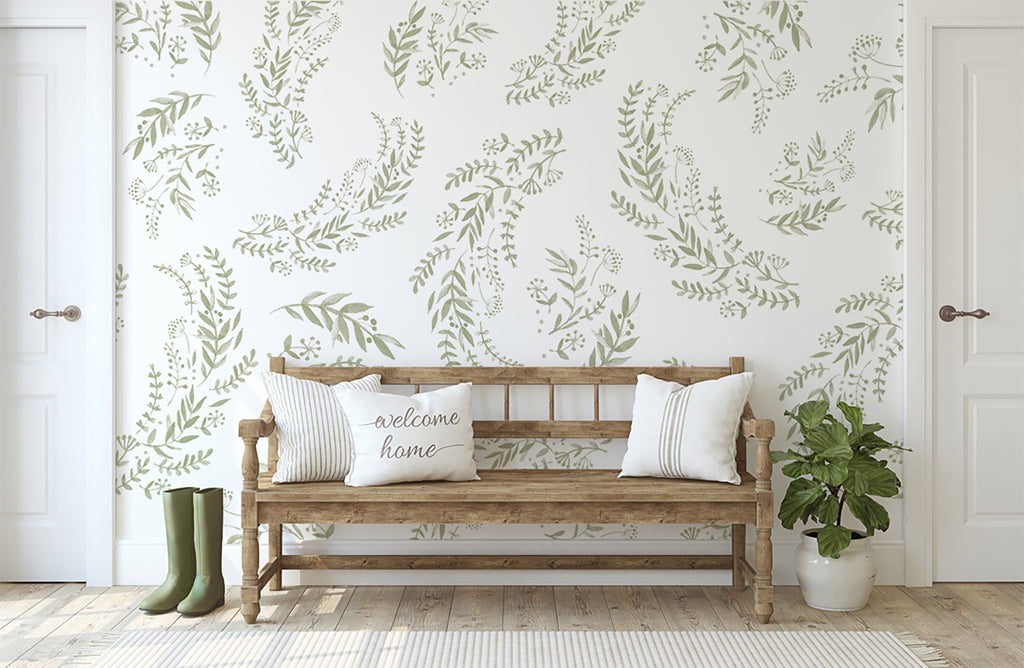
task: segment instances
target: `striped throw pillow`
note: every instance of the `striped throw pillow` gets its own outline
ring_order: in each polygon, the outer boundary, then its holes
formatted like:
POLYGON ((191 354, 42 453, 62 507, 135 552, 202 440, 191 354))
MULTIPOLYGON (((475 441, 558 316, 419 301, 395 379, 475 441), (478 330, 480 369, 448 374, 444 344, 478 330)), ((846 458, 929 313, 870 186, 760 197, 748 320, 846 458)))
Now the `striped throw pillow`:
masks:
POLYGON ((753 380, 753 373, 745 372, 687 386, 642 374, 638 376, 632 423, 620 476, 686 478, 726 482, 739 485, 740 479, 735 465, 736 443, 740 420, 753 380))
MULTIPOLYGON (((281 373, 265 372, 263 378, 274 413, 279 440, 277 469, 272 479, 276 483, 326 481, 342 481, 350 470, 353 458, 353 444, 350 426, 331 386, 319 382, 295 378, 281 373)), ((380 374, 373 374, 340 385, 371 392, 381 392, 380 374)))

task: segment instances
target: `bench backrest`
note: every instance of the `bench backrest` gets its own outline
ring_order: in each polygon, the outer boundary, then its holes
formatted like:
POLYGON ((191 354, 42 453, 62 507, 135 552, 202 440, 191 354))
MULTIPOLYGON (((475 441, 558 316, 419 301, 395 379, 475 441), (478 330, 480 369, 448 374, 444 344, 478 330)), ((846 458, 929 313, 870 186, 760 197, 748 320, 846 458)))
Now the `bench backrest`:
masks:
MULTIPOLYGON (((410 367, 286 367, 284 357, 273 357, 270 361, 270 371, 331 385, 356 379, 372 373, 380 374, 382 385, 410 386, 418 393, 421 386, 441 386, 469 382, 477 386, 504 386, 504 420, 473 420, 474 438, 579 438, 626 438, 629 434, 631 420, 601 420, 599 388, 603 386, 634 386, 639 373, 686 385, 706 380, 716 379, 744 371, 744 357, 731 357, 729 366, 717 367, 410 367), (548 386, 548 420, 510 420, 511 388, 517 386, 544 386, 548 386), (556 386, 593 386, 593 418, 582 420, 555 419, 555 390, 556 386)), ((278 441, 276 432, 269 437, 268 456, 269 472, 276 472, 278 441)), ((736 452, 737 470, 746 471, 746 440, 738 435, 736 452)))

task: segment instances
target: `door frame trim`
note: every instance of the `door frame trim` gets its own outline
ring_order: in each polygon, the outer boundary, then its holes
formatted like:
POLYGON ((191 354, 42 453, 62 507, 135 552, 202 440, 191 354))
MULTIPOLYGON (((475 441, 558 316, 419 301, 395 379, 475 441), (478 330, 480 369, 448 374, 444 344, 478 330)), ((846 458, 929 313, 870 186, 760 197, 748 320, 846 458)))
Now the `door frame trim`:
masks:
POLYGON ((932 508, 933 483, 934 387, 934 334, 936 306, 934 293, 934 236, 932 210, 932 117, 931 110, 933 33, 940 28, 1024 27, 1024 4, 1018 0, 908 0, 906 7, 906 60, 905 69, 906 91, 904 121, 905 151, 905 353, 904 442, 912 450, 904 459, 904 502, 906 551, 905 584, 909 586, 931 586, 933 581, 934 519, 932 508))
POLYGON ((88 388, 85 406, 86 419, 81 431, 86 454, 84 483, 86 526, 86 577, 88 586, 109 586, 113 584, 114 568, 115 507, 114 498, 115 387, 114 378, 114 262, 116 241, 114 203, 114 11, 113 0, 50 0, 44 3, 31 0, 0 0, 0 27, 21 28, 76 28, 85 30, 87 96, 83 108, 87 132, 86 149, 85 252, 86 262, 85 289, 89 310, 82 318, 87 352, 84 387, 88 388))

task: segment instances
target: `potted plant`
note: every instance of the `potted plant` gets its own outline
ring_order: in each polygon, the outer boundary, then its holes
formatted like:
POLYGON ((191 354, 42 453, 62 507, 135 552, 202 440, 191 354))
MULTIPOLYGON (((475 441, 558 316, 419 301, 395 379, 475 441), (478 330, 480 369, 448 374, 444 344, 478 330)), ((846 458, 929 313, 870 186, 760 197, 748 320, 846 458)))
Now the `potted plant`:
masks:
POLYGON ((792 529, 798 520, 802 523, 817 522, 820 526, 803 531, 796 555, 796 573, 805 601, 812 607, 828 610, 857 610, 867 604, 876 572, 869 540, 876 530, 887 530, 891 520, 885 508, 871 497, 894 497, 902 484, 895 472, 888 468, 888 462, 875 456, 883 450, 906 450, 878 436, 882 424, 864 424, 862 409, 839 401, 837 405, 848 425, 829 413, 829 401, 805 401, 786 415, 795 420, 804 440, 796 445, 800 450, 772 451, 773 462, 786 462, 781 471, 792 480, 781 503, 778 516, 785 528, 792 529), (844 509, 864 526, 862 531, 844 525, 844 509))

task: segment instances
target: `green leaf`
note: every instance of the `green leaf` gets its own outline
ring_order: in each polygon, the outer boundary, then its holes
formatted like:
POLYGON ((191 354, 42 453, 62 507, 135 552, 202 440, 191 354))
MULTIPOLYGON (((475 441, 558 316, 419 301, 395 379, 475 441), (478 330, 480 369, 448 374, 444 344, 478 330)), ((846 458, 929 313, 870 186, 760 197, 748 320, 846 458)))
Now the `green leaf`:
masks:
POLYGON ((890 517, 884 507, 876 501, 867 496, 854 496, 847 494, 846 499, 846 505, 854 516, 863 524, 868 535, 873 535, 876 530, 888 530, 890 523, 890 517))
POLYGON ((842 485, 853 494, 860 496, 868 494, 886 497, 894 497, 898 492, 900 483, 896 473, 887 468, 887 463, 875 459, 864 453, 859 453, 849 464, 849 475, 842 485))
POLYGON ((812 511, 825 496, 825 492, 816 482, 803 478, 799 478, 790 483, 780 507, 778 516, 785 528, 792 529, 797 520, 804 521, 809 517, 812 511))
POLYGON ((822 482, 828 485, 837 486, 841 485, 846 479, 848 474, 848 467, 847 462, 840 460, 830 462, 811 465, 811 474, 813 478, 822 482))
POLYGON ((787 411, 786 415, 794 418, 800 427, 802 432, 805 436, 808 432, 818 428, 824 419, 828 414, 829 405, 827 401, 808 401, 799 405, 795 414, 787 411))
POLYGON ((863 428, 863 412, 861 408, 848 405, 844 402, 840 401, 836 404, 851 425, 850 432, 852 441, 856 442, 861 436, 863 428))
POLYGON ((851 540, 852 534, 850 530, 840 526, 832 525, 823 527, 818 533, 817 540, 819 556, 830 558, 839 558, 842 552, 849 544, 851 540))
POLYGON ((841 511, 840 502, 837 496, 833 495, 828 495, 818 506, 816 509, 817 520, 826 526, 836 524, 841 511))

